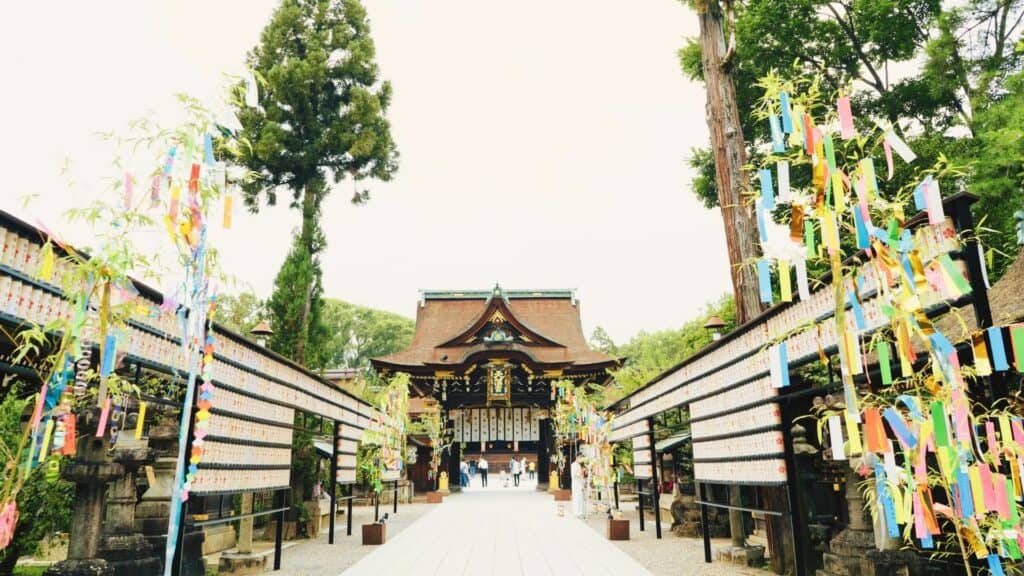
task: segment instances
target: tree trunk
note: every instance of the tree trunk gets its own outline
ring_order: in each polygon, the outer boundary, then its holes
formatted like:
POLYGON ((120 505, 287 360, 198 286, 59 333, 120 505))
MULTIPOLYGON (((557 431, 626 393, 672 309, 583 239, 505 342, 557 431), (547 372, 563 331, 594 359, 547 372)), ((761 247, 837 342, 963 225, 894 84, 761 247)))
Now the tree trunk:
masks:
MULTIPOLYGON (((300 240, 308 255, 311 271, 315 266, 316 256, 322 248, 322 240, 319 231, 319 211, 324 185, 321 180, 315 179, 306 184, 303 190, 302 215, 302 223, 300 240)), ((312 308, 312 298, 316 279, 315 272, 309 276, 309 283, 303 291, 304 300, 300 320, 300 328, 296 336, 294 360, 302 364, 306 364, 305 349, 308 341, 310 312, 312 308)))
POLYGON ((736 101, 735 88, 728 63, 724 62, 726 49, 722 10, 718 0, 707 0, 703 10, 699 11, 703 70, 707 96, 706 115, 715 162, 716 181, 725 232, 737 313, 737 323, 742 324, 760 313, 761 309, 757 279, 753 264, 758 255, 758 241, 756 228, 750 208, 743 203, 743 193, 748 183, 743 168, 746 162, 745 147, 736 101))

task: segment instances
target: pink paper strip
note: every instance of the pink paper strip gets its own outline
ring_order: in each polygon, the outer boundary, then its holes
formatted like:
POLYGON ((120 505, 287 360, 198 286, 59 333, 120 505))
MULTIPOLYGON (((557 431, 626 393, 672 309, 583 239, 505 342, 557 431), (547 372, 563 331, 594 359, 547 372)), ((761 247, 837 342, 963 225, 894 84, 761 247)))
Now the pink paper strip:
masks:
POLYGON ((108 397, 105 401, 102 409, 96 433, 96 438, 102 438, 105 432, 111 406, 111 399, 108 397))
POLYGON ((919 493, 915 490, 907 494, 913 499, 913 508, 914 520, 915 536, 920 539, 929 537, 929 534, 927 526, 920 501, 921 497, 919 493))
POLYGON ((992 421, 988 421, 985 423, 986 437, 988 445, 988 450, 989 454, 996 458, 997 466, 999 460, 1000 446, 997 441, 995 431, 995 426, 992 421))
POLYGON ((32 414, 31 424, 31 428, 35 428, 41 420, 44 401, 48 391, 48 387, 44 384, 41 389, 32 414))
POLYGON ((1022 427, 1021 423, 1017 421, 1012 421, 1011 426, 1013 433, 1013 438, 1020 448, 1024 450, 1024 427, 1022 427))
POLYGON ((891 180, 894 171, 894 167, 892 149, 889 141, 887 138, 883 140, 883 146, 885 154, 887 166, 887 180, 891 180))
POLYGON ((856 135, 849 97, 844 96, 837 99, 837 107, 840 123, 842 139, 847 140, 852 138, 856 135))
POLYGON ((959 442, 970 445, 971 441, 971 437, 966 408, 966 401, 962 390, 952 390, 953 410, 953 415, 957 439, 959 442))
POLYGON ((987 463, 981 463, 978 466, 983 492, 985 507, 989 510, 998 510, 998 504, 995 491, 993 485, 993 479, 991 471, 987 463))

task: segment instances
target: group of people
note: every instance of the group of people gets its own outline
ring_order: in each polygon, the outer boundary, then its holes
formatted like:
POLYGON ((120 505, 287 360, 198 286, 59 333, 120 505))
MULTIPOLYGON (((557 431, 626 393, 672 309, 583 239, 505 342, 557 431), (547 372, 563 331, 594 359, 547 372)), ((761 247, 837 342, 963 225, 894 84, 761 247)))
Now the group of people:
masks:
MULTIPOLYGON (((508 487, 511 479, 512 485, 518 487, 523 473, 527 473, 530 481, 536 480, 536 462, 528 461, 525 456, 519 459, 510 458, 507 468, 500 469, 500 478, 502 487, 508 487)), ((463 459, 460 463, 460 487, 469 487, 475 480, 478 472, 481 478, 481 487, 488 487, 488 480, 489 464, 482 454, 479 458, 468 462, 463 459)))

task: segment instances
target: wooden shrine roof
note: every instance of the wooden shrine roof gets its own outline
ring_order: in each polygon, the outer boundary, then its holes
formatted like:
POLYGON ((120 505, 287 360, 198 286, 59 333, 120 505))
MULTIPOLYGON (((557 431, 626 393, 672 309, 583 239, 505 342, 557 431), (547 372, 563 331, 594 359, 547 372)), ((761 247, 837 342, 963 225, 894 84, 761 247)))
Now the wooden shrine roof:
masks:
POLYGON ((521 356, 526 363, 543 369, 602 368, 618 365, 620 360, 589 348, 581 324, 579 303, 572 290, 503 290, 497 286, 493 291, 422 291, 412 342, 406 350, 371 360, 375 367, 399 370, 419 369, 456 370, 484 355, 521 356), (508 324, 527 336, 528 341, 504 342, 484 342, 473 333, 496 314, 500 314, 508 324))

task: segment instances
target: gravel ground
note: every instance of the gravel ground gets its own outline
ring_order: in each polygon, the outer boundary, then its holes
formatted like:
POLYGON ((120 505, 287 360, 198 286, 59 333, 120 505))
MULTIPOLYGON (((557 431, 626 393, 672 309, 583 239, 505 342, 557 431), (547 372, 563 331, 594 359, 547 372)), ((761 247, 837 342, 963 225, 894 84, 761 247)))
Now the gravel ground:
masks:
MULTIPOLYGON (((270 572, 276 576, 308 576, 337 575, 371 552, 375 547, 361 545, 361 524, 372 522, 373 516, 373 506, 355 506, 353 512, 353 536, 345 536, 345 515, 338 515, 336 522, 335 545, 327 544, 327 534, 326 523, 317 540, 298 540, 296 545, 284 550, 282 554, 282 567, 279 572, 270 572)), ((387 535, 390 539, 437 506, 423 503, 399 504, 397 515, 392 515, 387 522, 387 535)), ((390 513, 392 509, 389 505, 381 508, 381 515, 386 511, 390 513)))
MULTIPOLYGON (((688 538, 676 536, 669 530, 671 520, 662 523, 663 539, 657 540, 654 522, 650 514, 646 514, 646 528, 643 532, 639 531, 638 516, 634 504, 624 502, 622 506, 623 518, 630 519, 630 540, 612 542, 657 576, 677 576, 683 574, 690 576, 774 576, 770 571, 743 567, 719 562, 705 563, 704 558, 703 541, 699 538, 688 538)), ((588 525, 604 537, 606 532, 606 522, 604 517, 595 514, 587 520, 588 525)), ((712 553, 718 548, 729 544, 729 539, 712 539, 712 553)))

